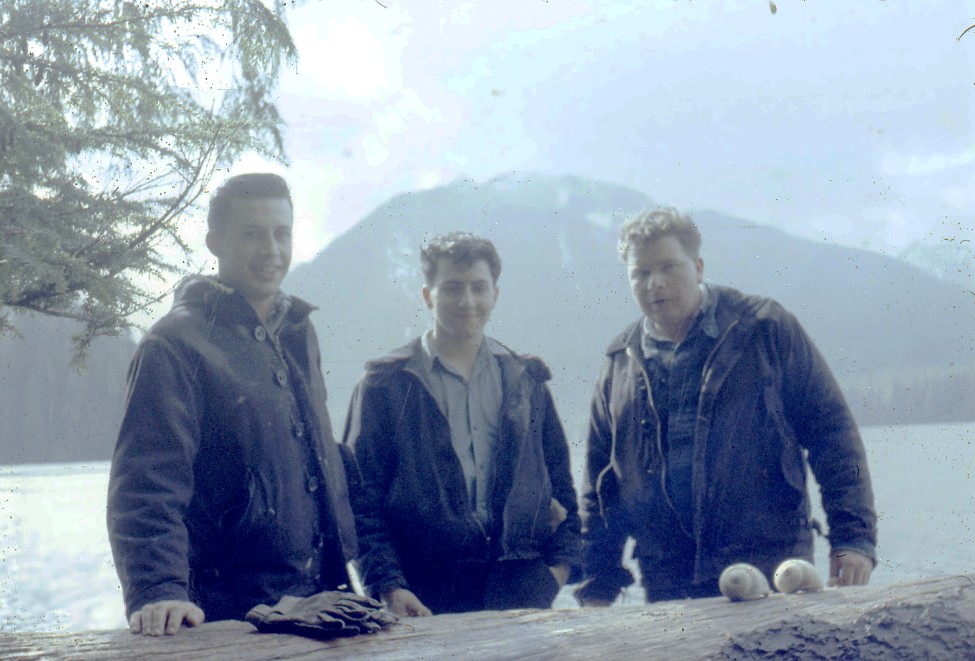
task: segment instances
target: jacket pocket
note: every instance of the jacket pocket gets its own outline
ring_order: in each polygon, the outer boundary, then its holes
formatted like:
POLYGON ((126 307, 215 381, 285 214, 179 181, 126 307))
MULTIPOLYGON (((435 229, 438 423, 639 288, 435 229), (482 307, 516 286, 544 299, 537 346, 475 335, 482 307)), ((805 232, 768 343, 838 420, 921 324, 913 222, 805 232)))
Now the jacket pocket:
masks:
POLYGON ((241 506, 232 506, 223 512, 219 519, 218 524, 223 532, 231 538, 236 544, 246 548, 256 535, 266 530, 266 520, 275 513, 270 501, 270 492, 268 488, 267 481, 259 472, 248 471, 247 478, 247 499, 241 506))

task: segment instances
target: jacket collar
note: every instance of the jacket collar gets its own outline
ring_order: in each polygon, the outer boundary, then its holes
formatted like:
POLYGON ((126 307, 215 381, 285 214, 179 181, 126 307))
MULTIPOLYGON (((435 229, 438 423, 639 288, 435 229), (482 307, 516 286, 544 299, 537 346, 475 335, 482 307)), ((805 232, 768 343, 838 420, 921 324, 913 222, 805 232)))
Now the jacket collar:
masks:
MULTIPOLYGON (((734 288, 717 285, 708 285, 714 298, 714 307, 713 311, 715 327, 711 329, 715 337, 721 337, 733 325, 737 324, 739 329, 747 328, 758 319, 768 314, 770 299, 746 295, 734 288)), ((606 355, 611 356, 620 352, 625 352, 628 348, 637 355, 642 355, 641 341, 643 332, 643 316, 630 324, 612 340, 606 350, 606 355)))
MULTIPOLYGON (((173 308, 182 307, 200 307, 209 315, 227 316, 235 321, 249 323, 260 323, 254 310, 244 298, 232 288, 222 283, 213 276, 191 275, 183 279, 175 288, 173 308)), ((295 296, 288 296, 289 303, 281 326, 303 323, 316 307, 295 296)))
MULTIPOLYGON (((387 373, 403 370, 416 375, 422 383, 426 373, 422 361, 429 359, 422 346, 422 336, 418 336, 406 344, 394 350, 387 355, 367 362, 365 366, 367 374, 387 373)), ((505 383, 513 383, 527 371, 539 382, 545 382, 551 378, 551 372, 539 358, 518 354, 493 338, 484 336, 489 349, 499 361, 505 383)))

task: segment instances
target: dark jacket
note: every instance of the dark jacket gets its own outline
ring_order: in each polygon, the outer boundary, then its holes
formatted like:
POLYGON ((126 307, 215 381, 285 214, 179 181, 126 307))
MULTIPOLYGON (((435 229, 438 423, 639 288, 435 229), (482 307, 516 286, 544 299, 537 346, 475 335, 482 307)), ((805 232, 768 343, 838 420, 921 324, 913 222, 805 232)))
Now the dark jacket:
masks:
POLYGON ((347 583, 346 561, 356 555, 355 525, 349 502, 343 463, 329 422, 317 337, 308 319, 312 307, 295 297, 277 334, 271 337, 245 299, 210 278, 190 277, 178 287, 173 309, 144 335, 130 367, 128 401, 111 467, 107 517, 110 540, 129 615, 147 603, 167 599, 190 600, 202 607, 208 619, 242 619, 248 609, 260 603, 274 603, 285 594, 302 596, 347 583))
POLYGON ((499 436, 495 452, 490 523, 482 525, 471 510, 460 462, 452 446, 448 422, 424 382, 419 337, 387 357, 366 364, 366 373, 354 390, 344 440, 353 446, 362 473, 362 490, 356 504, 361 550, 359 561, 365 583, 378 595, 395 588, 411 588, 423 601, 423 587, 447 580, 458 560, 543 560, 550 566, 565 563, 571 568, 579 567, 580 525, 565 436, 546 384, 551 373, 539 359, 516 354, 488 339, 501 367, 503 396, 499 436), (553 534, 550 527, 552 498, 566 509, 566 518, 553 534))
MULTIPOLYGON (((798 321, 776 302, 723 287, 713 287, 718 296, 716 314, 719 336, 705 363, 694 436, 692 477, 694 584, 715 580, 729 563, 749 562, 768 572, 780 561, 790 557, 812 558, 812 526, 806 480, 806 456, 821 489, 833 549, 851 549, 875 558, 876 519, 865 453, 855 422, 829 369, 798 321)), ((587 450, 586 487, 583 498, 586 544, 586 574, 594 579, 586 589, 586 598, 612 598, 633 579, 620 563, 626 536, 635 537, 642 568, 653 572, 654 560, 667 557, 668 538, 677 531, 659 529, 650 513, 661 504, 645 502, 648 480, 660 481, 664 464, 640 346, 641 321, 635 322, 610 343, 593 398, 587 450)))

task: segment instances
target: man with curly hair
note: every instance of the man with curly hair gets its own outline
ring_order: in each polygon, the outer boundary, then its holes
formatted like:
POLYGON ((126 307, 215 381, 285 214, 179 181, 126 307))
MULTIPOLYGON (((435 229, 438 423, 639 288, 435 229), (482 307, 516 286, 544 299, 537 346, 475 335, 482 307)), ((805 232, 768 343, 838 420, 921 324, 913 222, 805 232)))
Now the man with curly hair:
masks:
POLYGON ((454 233, 433 238, 420 253, 425 278, 421 297, 432 315, 432 329, 385 357, 369 362, 354 392, 345 432, 345 442, 353 446, 361 471, 361 486, 354 500, 361 543, 360 572, 373 595, 384 599, 393 612, 406 616, 526 607, 547 608, 578 563, 580 525, 565 436, 546 383, 552 374, 540 359, 516 353, 483 332, 498 299, 501 261, 491 241, 466 233, 454 233))
POLYGON ((609 344, 592 400, 583 496, 586 582, 575 592, 581 604, 609 605, 634 578, 622 565, 624 543, 632 536, 648 601, 719 595, 718 579, 723 568, 740 561, 755 565, 771 578, 777 564, 790 557, 812 560, 815 523, 811 518, 806 479, 807 461, 819 483, 829 527, 831 583, 842 585, 866 584, 875 563, 876 518, 865 452, 853 417, 826 363, 796 318, 775 301, 704 282, 700 232, 689 217, 667 208, 637 214, 623 224, 619 248, 641 316, 609 344))

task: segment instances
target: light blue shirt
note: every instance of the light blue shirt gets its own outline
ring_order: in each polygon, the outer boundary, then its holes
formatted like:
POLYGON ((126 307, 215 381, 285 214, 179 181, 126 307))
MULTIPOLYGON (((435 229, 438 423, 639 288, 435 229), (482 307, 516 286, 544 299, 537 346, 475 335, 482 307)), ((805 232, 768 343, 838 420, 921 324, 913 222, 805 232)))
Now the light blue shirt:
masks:
POLYGON ((427 373, 434 398, 448 421, 452 445, 460 461, 472 509, 483 524, 489 521, 490 495, 488 491, 499 427, 503 392, 500 364, 489 346, 493 342, 485 337, 480 347, 469 381, 440 355, 427 332, 421 338, 424 355, 423 366, 427 373))

